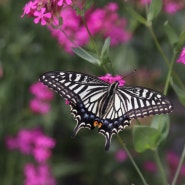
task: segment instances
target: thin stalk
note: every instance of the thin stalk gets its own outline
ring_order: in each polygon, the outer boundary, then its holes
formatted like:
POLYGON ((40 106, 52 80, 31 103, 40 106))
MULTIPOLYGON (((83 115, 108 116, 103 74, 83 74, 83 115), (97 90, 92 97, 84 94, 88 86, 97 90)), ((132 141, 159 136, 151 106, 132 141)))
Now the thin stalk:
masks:
POLYGON ((183 151, 181 156, 180 161, 179 163, 175 174, 171 185, 175 185, 180 172, 180 170, 182 166, 183 162, 185 158, 185 147, 184 145, 183 151))
POLYGON ((169 87, 171 75, 172 75, 172 70, 175 62, 176 56, 176 54, 174 54, 170 64, 167 76, 164 89, 163 93, 166 95, 169 87))
MULTIPOLYGON (((169 69, 170 67, 170 62, 163 51, 154 32, 152 26, 147 26, 153 38, 157 48, 162 57, 164 61, 168 67, 169 69)), ((179 85, 185 90, 185 86, 183 82, 181 80, 178 75, 175 71, 172 71, 172 73, 176 80, 179 85)))
POLYGON ((145 179, 141 171, 134 160, 131 154, 123 141, 119 135, 117 135, 117 137, 121 145, 124 149, 129 157, 132 163, 140 177, 144 185, 148 185, 148 184, 145 179))
POLYGON ((148 28, 152 36, 157 48, 159 51, 163 59, 168 67, 169 67, 170 62, 169 61, 162 49, 155 34, 153 30, 152 26, 148 26, 148 28))
POLYGON ((167 185, 168 184, 166 176, 163 168, 162 165, 161 161, 159 157, 158 150, 156 150, 158 149, 154 150, 154 157, 159 170, 160 175, 162 183, 161 185, 167 185))
POLYGON ((83 14, 82 19, 84 24, 90 38, 90 42, 92 43, 93 47, 96 52, 97 56, 100 56, 100 54, 96 44, 93 38, 88 26, 84 16, 83 14))

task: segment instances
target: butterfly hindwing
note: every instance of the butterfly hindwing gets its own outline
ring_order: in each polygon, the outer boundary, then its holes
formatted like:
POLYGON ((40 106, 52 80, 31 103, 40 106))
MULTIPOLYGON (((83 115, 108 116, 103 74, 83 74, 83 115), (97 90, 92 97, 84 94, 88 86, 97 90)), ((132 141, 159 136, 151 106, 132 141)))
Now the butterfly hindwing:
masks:
POLYGON ((155 91, 146 88, 140 87, 130 87, 126 86, 122 87, 118 87, 118 81, 110 84, 95 77, 90 75, 82 74, 84 73, 68 72, 55 71, 51 72, 47 72, 40 77, 40 81, 58 93, 63 97, 68 100, 70 105, 72 114, 77 122, 76 126, 74 129, 73 135, 76 135, 78 131, 82 128, 86 128, 93 129, 98 126, 98 132, 104 135, 105 139, 105 149, 108 150, 111 140, 113 134, 117 134, 121 131, 126 127, 130 125, 130 121, 135 118, 138 118, 150 115, 168 113, 172 111, 172 106, 169 100, 163 95, 155 91))
POLYGON ((142 118, 146 116, 159 114, 163 114, 171 112, 173 108, 170 101, 162 94, 158 92, 147 88, 139 87, 135 87, 123 86, 125 87, 121 88, 118 90, 120 94, 120 98, 124 108, 122 109, 126 109, 125 114, 126 115, 130 118, 132 119, 135 118, 142 118))

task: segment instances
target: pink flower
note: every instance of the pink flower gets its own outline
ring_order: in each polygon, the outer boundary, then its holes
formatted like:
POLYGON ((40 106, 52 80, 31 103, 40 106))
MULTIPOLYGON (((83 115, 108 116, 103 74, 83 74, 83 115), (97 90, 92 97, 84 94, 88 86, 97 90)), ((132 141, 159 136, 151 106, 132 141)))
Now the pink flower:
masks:
POLYGON ((46 113, 50 112, 51 107, 49 103, 37 98, 34 98, 30 100, 29 105, 30 109, 35 113, 44 114, 48 114, 46 113))
POLYGON ((35 113, 46 114, 50 111, 50 105, 49 101, 51 101, 52 100, 54 96, 53 92, 41 83, 39 82, 37 82, 31 85, 29 90, 31 91, 29 92, 36 96, 30 100, 29 105, 30 109, 35 113))
POLYGON ((164 11, 169 14, 174 14, 183 8, 184 8, 185 5, 183 4, 181 0, 164 0, 163 5, 164 11))
POLYGON ((46 148, 41 148, 37 147, 39 148, 34 148, 32 151, 32 153, 35 159, 38 163, 43 163, 47 161, 51 156, 52 155, 51 151, 46 148))
POLYGON ((33 13, 37 6, 36 5, 37 2, 35 1, 36 2, 31 1, 29 2, 24 6, 23 10, 24 10, 22 15, 20 16, 23 17, 24 15, 28 15, 33 13))
POLYGON ((31 163, 27 163, 24 167, 24 177, 25 175, 24 185, 52 185, 56 185, 56 181, 51 172, 50 168, 47 164, 43 164, 35 165, 31 163))
POLYGON ((145 170, 152 173, 157 171, 157 167, 155 163, 152 161, 146 161, 145 163, 144 161, 143 167, 145 170))
POLYGON ((121 162, 125 161, 128 157, 126 153, 123 149, 118 150, 115 154, 115 159, 118 161, 116 162, 121 162))
POLYGON ((34 23, 37 24, 38 24, 40 21, 42 26, 43 26, 47 24, 47 20, 51 18, 51 13, 45 13, 46 9, 45 8, 41 8, 41 10, 40 11, 36 11, 32 14, 35 16, 34 23))
POLYGON ((66 98, 65 104, 68 105, 70 104, 70 101, 67 99, 66 98))
POLYGON ((53 92, 48 88, 40 82, 37 82, 31 85, 29 91, 30 89, 30 93, 31 93, 37 97, 38 99, 45 100, 52 100, 54 96, 53 92))
POLYGON ((20 151, 21 153, 29 155, 33 155, 37 162, 46 162, 46 160, 48 160, 52 153, 51 154, 51 149, 54 148, 55 144, 55 140, 52 138, 45 135, 44 134, 40 129, 35 129, 31 130, 27 129, 21 129, 16 136, 13 137, 11 136, 6 137, 6 140, 5 140, 7 148, 11 150, 16 149, 20 151))
POLYGON ((69 5, 73 4, 72 3, 72 0, 63 0, 59 0, 57 4, 58 6, 62 6, 66 4, 69 5), (65 1, 65 3, 63 2, 65 1))
POLYGON ((51 155, 51 151, 50 149, 54 148, 55 144, 55 140, 54 139, 44 135, 40 135, 39 137, 35 138, 34 143, 33 155, 37 162, 43 162, 47 161, 50 157, 51 155))
MULTIPOLYGON (((101 35, 105 38, 107 37, 111 37, 111 45, 115 45, 129 41, 131 38, 131 33, 126 30, 127 22, 125 18, 120 18, 117 12, 118 10, 118 5, 115 3, 109 3, 108 5, 103 8, 96 8, 98 9, 92 8, 86 12, 85 17, 87 24, 92 36, 101 35)), ((76 16, 76 11, 71 7, 67 6, 63 8, 61 12, 60 17, 63 21, 61 30, 50 27, 49 28, 53 36, 57 39, 59 43, 68 53, 72 53, 72 47, 83 46, 88 44, 89 40, 89 36, 86 28, 81 17, 77 15, 76 16)))
POLYGON ((179 162, 179 158, 176 153, 172 152, 174 151, 169 151, 166 155, 167 160, 170 166, 172 167, 176 167, 177 166, 179 162))
POLYGON ((123 77, 119 75, 113 76, 111 74, 107 74, 104 76, 97 77, 100 79, 109 83, 114 83, 112 82, 118 81, 119 82, 119 86, 124 86, 125 84, 125 80, 122 79, 123 77))
POLYGON ((177 60, 177 62, 181 62, 179 63, 185 64, 185 47, 183 47, 179 57, 177 60))

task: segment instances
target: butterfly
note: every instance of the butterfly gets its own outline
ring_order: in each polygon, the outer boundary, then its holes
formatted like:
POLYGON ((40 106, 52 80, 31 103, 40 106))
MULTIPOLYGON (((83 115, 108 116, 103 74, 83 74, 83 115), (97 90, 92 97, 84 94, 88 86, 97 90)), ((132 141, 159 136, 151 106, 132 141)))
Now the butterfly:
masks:
POLYGON ((142 118, 146 116, 158 114, 163 114, 170 113, 173 109, 171 102, 162 94, 156 91, 147 88, 141 87, 137 87, 127 86, 119 87, 119 82, 117 81, 111 84, 102 80, 101 80, 96 77, 82 73, 77 72, 73 72, 51 71, 52 72, 47 72, 40 76, 39 80, 44 84, 58 93, 68 101, 71 109, 71 112, 77 122, 73 132, 73 136, 75 136, 81 128, 88 128, 92 130, 96 127, 98 127, 98 132, 104 135, 105 139, 105 150, 108 150, 110 146, 112 135, 117 134, 124 129, 129 126, 132 119, 142 118))

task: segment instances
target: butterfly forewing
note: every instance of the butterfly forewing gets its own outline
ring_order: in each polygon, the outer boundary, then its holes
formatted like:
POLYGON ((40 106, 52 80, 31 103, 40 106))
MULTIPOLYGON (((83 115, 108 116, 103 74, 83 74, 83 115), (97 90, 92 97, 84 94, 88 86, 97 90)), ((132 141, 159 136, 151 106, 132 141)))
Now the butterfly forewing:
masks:
POLYGON ((110 84, 99 79, 93 76, 84 74, 83 73, 69 72, 54 71, 52 72, 48 72, 44 74, 40 77, 40 81, 42 82, 50 88, 54 90, 70 102, 71 111, 77 121, 77 124, 74 130, 74 136, 82 128, 86 127, 87 128, 93 129, 98 125, 98 131, 105 136, 105 149, 107 150, 110 146, 112 135, 117 133, 122 130, 126 127, 130 125, 131 119, 136 118, 140 118, 146 116, 157 114, 161 114, 168 113, 172 111, 172 106, 169 100, 163 95, 155 91, 146 88, 138 87, 130 87, 126 86, 122 87, 118 87, 118 82, 110 84))

